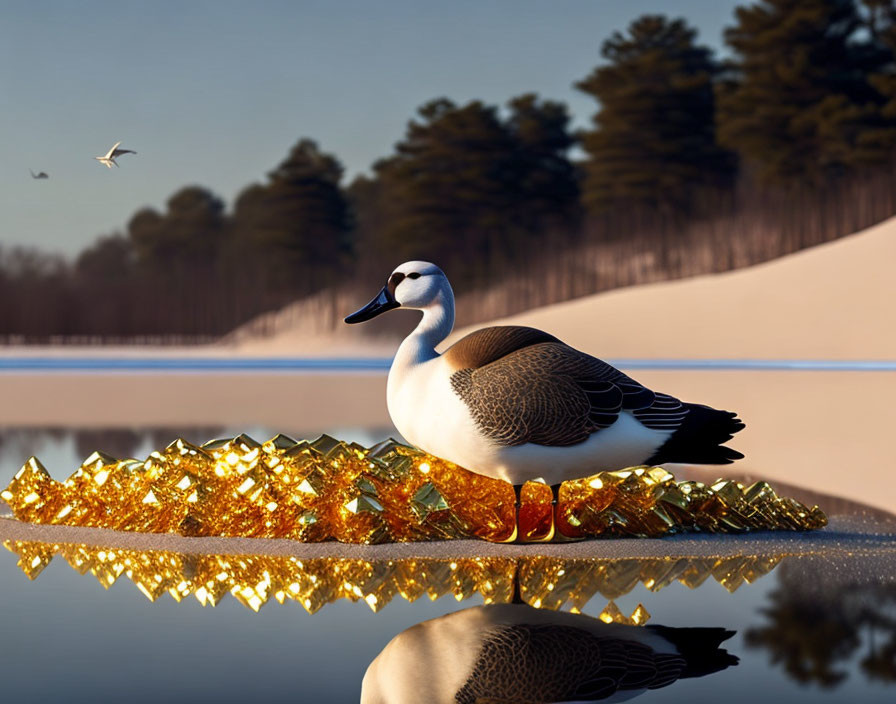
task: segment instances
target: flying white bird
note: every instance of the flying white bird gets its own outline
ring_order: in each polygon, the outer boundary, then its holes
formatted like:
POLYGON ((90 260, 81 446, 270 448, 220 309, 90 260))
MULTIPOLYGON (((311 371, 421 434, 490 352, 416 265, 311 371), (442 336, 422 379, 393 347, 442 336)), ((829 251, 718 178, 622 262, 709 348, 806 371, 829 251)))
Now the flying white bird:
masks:
POLYGON ((31 170, 29 169, 30 172, 33 179, 48 179, 49 175, 45 172, 41 171, 36 174, 31 170))
POLYGON ((118 166, 115 157, 129 153, 136 154, 136 152, 132 150, 118 148, 121 142, 119 141, 110 149, 106 155, 93 157, 97 160, 111 169, 114 164, 117 168, 118 166))

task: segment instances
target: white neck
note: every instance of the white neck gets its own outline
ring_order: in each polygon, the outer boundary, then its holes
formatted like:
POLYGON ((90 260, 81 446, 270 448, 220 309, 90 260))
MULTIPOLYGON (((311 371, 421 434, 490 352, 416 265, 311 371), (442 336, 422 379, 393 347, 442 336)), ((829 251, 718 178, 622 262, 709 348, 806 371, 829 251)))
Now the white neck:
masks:
POLYGON ((412 332, 402 343, 397 352, 392 367, 394 369, 416 365, 439 356, 435 349, 452 331, 455 318, 454 300, 450 292, 440 291, 434 301, 424 308, 419 309, 424 313, 421 320, 412 332))
POLYGON ((419 411, 421 404, 425 404, 425 395, 421 396, 434 380, 426 375, 433 365, 438 365, 439 355, 434 348, 451 333, 454 322, 454 300, 451 290, 446 285, 429 304, 418 309, 424 314, 417 326, 404 340, 397 351, 388 376, 387 389, 387 405, 394 424, 411 444, 418 443, 423 435, 417 432, 420 422, 419 411))

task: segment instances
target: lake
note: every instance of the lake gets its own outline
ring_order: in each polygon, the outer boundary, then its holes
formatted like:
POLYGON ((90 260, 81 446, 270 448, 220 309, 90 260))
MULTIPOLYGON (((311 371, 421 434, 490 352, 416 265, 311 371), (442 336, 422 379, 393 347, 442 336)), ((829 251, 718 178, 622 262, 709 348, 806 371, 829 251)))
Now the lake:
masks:
MULTIPOLYGON (((196 701, 238 702, 266 698, 284 701, 358 702, 364 672, 393 637, 422 622, 445 616, 433 630, 437 653, 462 649, 449 625, 480 615, 479 604, 512 600, 515 585, 523 602, 566 612, 564 625, 589 630, 597 618, 644 623, 627 627, 626 633, 653 626, 721 628, 735 633, 702 659, 703 675, 675 678, 661 687, 640 693, 641 701, 750 702, 766 697, 779 701, 892 701, 896 691, 896 544, 887 518, 846 503, 834 517, 830 541, 783 549, 758 537, 710 536, 695 556, 687 540, 635 541, 649 546, 653 557, 582 557, 583 546, 600 555, 609 541, 576 544, 575 554, 529 552, 504 558, 483 546, 484 556, 422 556, 410 564, 375 553, 305 560, 256 552, 238 541, 228 553, 131 550, 120 545, 44 544, 7 538, 0 559, 0 648, 4 694, 11 702, 196 701), (871 538, 837 537, 857 519, 871 538)), ((38 454, 57 479, 66 476, 90 450, 100 447, 113 454, 141 456, 169 441, 169 430, 125 431, 22 429, 0 433, 0 481, 4 486, 27 455, 38 454)), ((181 433, 197 441, 232 434, 233 428, 198 428, 181 433)), ((369 444, 383 437, 380 431, 344 431, 339 437, 369 444)), ((455 701, 454 692, 421 691, 419 701, 455 701)), ((409 668, 436 668, 416 652, 405 655, 409 668)), ((518 604, 516 612, 525 624, 532 607, 518 604)), ((263 427, 249 430, 261 439, 273 434, 263 427)))

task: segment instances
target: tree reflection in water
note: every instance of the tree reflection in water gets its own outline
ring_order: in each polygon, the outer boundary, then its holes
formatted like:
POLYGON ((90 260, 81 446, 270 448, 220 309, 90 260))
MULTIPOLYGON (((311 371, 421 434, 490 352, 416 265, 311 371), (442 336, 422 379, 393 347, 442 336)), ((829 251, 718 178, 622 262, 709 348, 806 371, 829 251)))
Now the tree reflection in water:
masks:
POLYGON ((141 446, 145 444, 154 449, 163 448, 179 437, 192 442, 204 443, 207 439, 220 436, 223 430, 220 426, 205 426, 182 429, 158 427, 138 429, 117 428, 79 429, 73 431, 77 458, 85 458, 95 451, 99 451, 116 458, 128 458, 136 456, 141 446))
POLYGON ((825 558, 814 557, 789 560, 778 568, 778 587, 769 594, 770 605, 761 611, 768 623, 745 631, 745 641, 748 647, 768 649, 772 664, 780 664, 793 679, 804 684, 817 684, 824 688, 835 688, 848 678, 852 668, 861 671, 867 679, 883 682, 896 682, 896 577, 884 564, 879 571, 865 565, 859 574, 850 568, 859 561, 840 563, 825 558), (857 663, 851 661, 859 655, 857 663))
MULTIPOLYGON (((186 428, 143 427, 137 428, 53 428, 40 426, 36 427, 8 428, 0 429, 0 450, 7 458, 7 465, 18 467, 29 456, 43 452, 47 443, 63 443, 71 436, 76 461, 79 462, 97 450, 116 458, 134 458, 140 449, 148 447, 150 451, 164 447, 179 437, 200 444, 208 439, 225 435, 222 426, 201 426, 186 428)), ((63 472, 71 471, 69 466, 57 469, 52 467, 50 471, 63 472)))

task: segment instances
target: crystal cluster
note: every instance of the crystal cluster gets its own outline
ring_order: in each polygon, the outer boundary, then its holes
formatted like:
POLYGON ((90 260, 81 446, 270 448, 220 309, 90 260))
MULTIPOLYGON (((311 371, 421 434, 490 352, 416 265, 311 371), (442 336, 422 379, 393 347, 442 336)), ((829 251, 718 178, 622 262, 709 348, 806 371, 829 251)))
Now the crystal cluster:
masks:
POLYGON ((652 592, 657 592, 674 583, 680 583, 691 589, 699 588, 710 576, 732 594, 745 583, 751 583, 771 572, 784 557, 776 555, 739 555, 730 557, 633 558, 613 559, 568 559, 544 556, 519 559, 519 579, 521 596, 528 603, 538 608, 557 609, 567 606, 574 612, 580 611, 597 593, 611 602, 627 594, 640 584, 652 592))
POLYGON ((19 557, 18 566, 33 580, 60 554, 80 574, 91 574, 108 590, 123 574, 152 601, 167 593, 178 602, 192 594, 201 604, 214 606, 228 593, 256 612, 272 598, 281 603, 294 600, 312 614, 328 603, 343 599, 364 602, 376 612, 398 596, 412 602, 424 595, 433 600, 449 594, 459 601, 481 594, 485 603, 508 603, 516 596, 536 608, 557 609, 565 607, 579 613, 597 593, 610 601, 599 616, 602 620, 641 625, 650 616, 640 603, 629 617, 622 614, 614 602, 641 584, 654 593, 677 581, 694 589, 711 577, 731 591, 768 573, 784 558, 776 556, 743 556, 720 558, 687 558, 565 559, 552 557, 420 558, 373 561, 343 558, 299 559, 291 556, 197 554, 7 540, 3 545, 19 557))
POLYGON ((823 527, 827 519, 817 507, 810 509, 791 499, 779 497, 765 481, 748 487, 723 479, 710 486, 695 482, 678 482, 665 469, 642 467, 598 474, 562 484, 556 507, 549 486, 531 481, 522 487, 519 511, 511 484, 483 476, 390 440, 370 448, 325 437, 299 443, 281 434, 263 444, 243 435, 196 446, 180 439, 144 460, 119 460, 96 451, 64 482, 53 480, 38 460, 32 456, 1 494, 19 521, 198 536, 285 538, 310 542, 336 540, 351 543, 374 543, 475 537, 495 542, 573 539, 597 536, 655 537, 682 531, 735 532, 776 529, 805 530, 823 527))
POLYGON ((677 532, 741 533, 756 530, 813 530, 827 525, 827 517, 817 506, 810 508, 789 497, 779 497, 767 482, 759 481, 747 487, 732 479, 720 479, 710 485, 695 481, 676 482, 674 476, 662 467, 637 467, 564 482, 560 488, 555 524, 556 532, 567 538, 583 538, 597 535, 655 537, 677 532))

